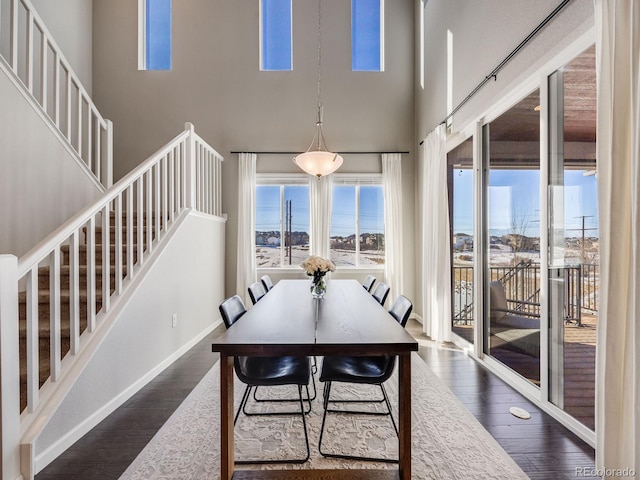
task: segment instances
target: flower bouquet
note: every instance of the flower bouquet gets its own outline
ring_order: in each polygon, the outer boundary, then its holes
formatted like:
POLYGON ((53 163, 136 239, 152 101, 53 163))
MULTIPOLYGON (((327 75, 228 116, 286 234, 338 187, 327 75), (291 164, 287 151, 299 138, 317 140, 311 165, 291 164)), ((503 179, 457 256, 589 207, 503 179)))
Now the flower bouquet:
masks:
POLYGON ((329 272, 335 271, 335 265, 332 261, 316 256, 308 256, 300 265, 308 276, 312 277, 312 280, 310 289, 313 297, 316 298, 322 298, 326 292, 326 282, 325 275, 329 272))

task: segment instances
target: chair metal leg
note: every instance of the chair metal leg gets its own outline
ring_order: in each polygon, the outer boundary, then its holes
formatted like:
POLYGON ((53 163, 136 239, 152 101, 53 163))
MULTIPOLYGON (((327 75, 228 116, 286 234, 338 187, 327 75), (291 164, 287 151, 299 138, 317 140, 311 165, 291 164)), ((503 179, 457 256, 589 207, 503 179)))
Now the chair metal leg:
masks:
POLYGON ((234 425, 235 425, 238 419, 240 412, 243 408, 244 403, 245 404, 251 388, 248 384, 245 389, 240 403, 234 418, 234 425))
MULTIPOLYGON (((306 456, 303 458, 295 459, 273 460, 236 460, 235 464, 298 464, 305 463, 310 458, 310 448, 307 428, 306 419, 306 414, 304 406, 304 401, 302 393, 302 386, 298 385, 300 412, 293 412, 296 414, 301 414, 305 438, 306 450, 306 456)), ((308 384, 306 387, 307 393, 307 400, 309 404, 309 409, 311 409, 311 401, 309 398, 308 384)), ((244 392, 247 393, 248 389, 244 392)), ((246 405, 246 400, 244 402, 246 405)))
MULTIPOLYGON (((257 394, 258 386, 253 391, 253 397, 255 401, 259 403, 266 402, 296 402, 297 398, 276 399, 262 398, 257 398, 257 394)), ((311 398, 307 399, 311 401, 315 400, 317 393, 315 379, 313 373, 311 376, 314 394, 311 398)), ((380 400, 381 402, 384 400, 380 400)), ((308 388, 307 393, 308 395, 308 388)))
POLYGON ((399 460, 395 459, 368 457, 354 456, 350 455, 329 453, 322 450, 322 444, 327 414, 329 412, 335 413, 350 414, 391 415, 392 422, 397 436, 398 434, 398 430, 392 414, 389 400, 385 390, 382 384, 380 384, 386 404, 388 409, 388 413, 364 412, 356 412, 349 410, 332 410, 327 408, 329 403, 333 401, 330 400, 331 382, 326 382, 325 384, 323 401, 324 409, 323 417, 320 434, 318 448, 321 455, 325 457, 356 460, 363 461, 369 461, 389 463, 399 463, 399 460))
MULTIPOLYGON (((371 400, 348 399, 338 400, 331 400, 325 399, 326 404, 325 409, 333 413, 348 413, 364 415, 382 416, 391 415, 391 407, 383 385, 379 384, 384 398, 371 400), (369 403, 385 403, 387 407, 386 411, 379 412, 375 411, 365 410, 337 409, 328 409, 328 403, 340 403, 351 404, 360 403, 364 404, 369 403)), ((395 420, 394 422, 393 421, 395 427, 395 420)), ((397 434, 397 427, 396 432, 397 434)))

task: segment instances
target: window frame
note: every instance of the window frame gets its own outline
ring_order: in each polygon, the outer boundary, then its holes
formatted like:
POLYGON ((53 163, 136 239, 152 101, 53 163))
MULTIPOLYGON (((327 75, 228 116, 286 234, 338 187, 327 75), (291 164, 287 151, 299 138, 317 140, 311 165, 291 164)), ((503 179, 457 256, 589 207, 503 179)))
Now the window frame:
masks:
POLYGON ((147 0, 138 0, 138 70, 143 71, 171 71, 173 68, 173 50, 172 46, 173 36, 172 28, 173 4, 173 0, 168 0, 171 2, 170 11, 170 41, 169 64, 169 69, 152 69, 148 68, 147 48, 147 0))
MULTIPOLYGON (((379 271, 384 269, 386 264, 386 244, 385 247, 385 263, 380 265, 360 265, 360 258, 360 186, 378 186, 382 189, 383 195, 383 234, 385 234, 384 229, 384 190, 382 178, 382 174, 374 173, 376 174, 361 174, 357 175, 345 174, 334 174, 333 189, 337 186, 355 186, 355 230, 355 234, 358 241, 355 242, 356 246, 355 255, 355 266, 341 265, 336 266, 341 270, 364 270, 368 271, 375 270, 379 271)), ((335 204, 332 200, 332 210, 331 214, 333 217, 333 207, 335 204)), ((331 241, 331 235, 330 233, 329 244, 331 241)), ((331 253, 331 246, 329 250, 331 253)))
POLYGON ((264 34, 265 34, 263 26, 264 20, 264 8, 263 3, 268 0, 258 0, 259 8, 259 18, 258 22, 259 30, 259 71, 264 72, 288 72, 293 71, 293 1, 289 0, 289 13, 290 17, 289 22, 290 29, 289 34, 289 43, 290 47, 289 56, 289 69, 280 69, 266 68, 264 56, 264 34))
POLYGON ((359 0, 351 0, 351 70, 354 72, 360 72, 379 73, 385 71, 385 20, 385 0, 379 0, 379 69, 373 69, 355 68, 354 41, 355 37, 354 32, 355 19, 354 14, 354 3, 359 0))
MULTIPOLYGON (((298 264, 292 265, 288 265, 284 263, 285 248, 284 247, 284 229, 285 215, 284 188, 287 186, 297 186, 310 188, 310 183, 308 175, 304 174, 256 174, 256 188, 263 186, 280 187, 280 233, 281 237, 280 260, 278 266, 257 267, 258 271, 267 270, 297 270, 300 268, 298 264)), ((309 205, 309 226, 311 221, 311 210, 309 205)), ((254 225, 254 237, 257 230, 254 225)), ((308 232, 310 238, 311 232, 308 232)), ((256 253, 254 250, 254 257, 256 253)))

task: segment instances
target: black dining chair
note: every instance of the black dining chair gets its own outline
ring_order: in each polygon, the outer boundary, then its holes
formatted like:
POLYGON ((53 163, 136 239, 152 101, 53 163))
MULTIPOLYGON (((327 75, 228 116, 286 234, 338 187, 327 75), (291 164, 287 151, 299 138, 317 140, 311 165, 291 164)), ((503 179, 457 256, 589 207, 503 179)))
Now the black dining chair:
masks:
POLYGON ((268 292, 273 288, 273 284, 269 276, 270 275, 263 275, 260 280, 263 285, 266 292, 268 292))
POLYGON ((267 292, 262 283, 260 282, 253 282, 248 288, 248 292, 253 305, 255 305, 267 292))
POLYGON ((384 307, 385 302, 390 290, 390 286, 385 283, 379 282, 371 295, 384 307))
MULTIPOLYGON (((254 305, 265 296, 267 292, 262 282, 255 282, 248 287, 248 292, 253 305, 254 305)), ((284 399, 262 398, 258 397, 258 388, 256 387, 253 391, 253 397, 256 402, 288 402, 295 401, 297 400, 288 398, 284 399)), ((313 388, 313 396, 307 400, 313 401, 316 398, 317 392, 314 375, 317 371, 317 361, 315 356, 313 357, 312 372, 312 376, 311 376, 313 388)))
MULTIPOLYGON (((268 357, 234 356, 234 370, 240 381, 247 384, 239 406, 234 418, 234 426, 242 410, 246 415, 288 415, 301 414, 302 418, 306 444, 306 454, 305 458, 268 460, 237 460, 236 463, 243 464, 286 463, 305 463, 309 458, 310 453, 306 419, 306 415, 311 409, 308 386, 311 373, 309 358, 291 356, 268 357), (250 396, 251 389, 261 386, 283 386, 286 385, 296 385, 298 390, 298 399, 300 406, 300 411, 259 413, 247 411, 246 406, 250 396), (305 411, 302 391, 302 387, 306 387, 309 410, 305 411)), ((246 313, 246 308, 239 295, 234 295, 223 302, 219 307, 225 326, 228 329, 246 313)))
MULTIPOLYGON (((323 398, 324 411, 319 440, 319 451, 325 457, 360 460, 365 461, 378 461, 390 463, 399 463, 396 459, 378 458, 323 452, 322 445, 327 413, 375 415, 389 415, 397 436, 398 429, 391 410, 391 406, 383 383, 390 378, 394 370, 396 358, 395 354, 382 356, 329 356, 324 358, 320 375, 320 381, 325 382, 323 398), (332 382, 378 385, 382 392, 383 399, 352 399, 330 400, 332 382), (369 410, 332 409, 328 406, 332 403, 344 403, 348 404, 361 403, 382 403, 386 403, 386 411, 381 412, 369 410)), ((400 295, 396 300, 389 311, 392 317, 404 328, 412 310, 412 302, 404 296, 400 295)))
POLYGON ((367 275, 363 283, 363 286, 367 292, 371 292, 372 287, 376 280, 376 277, 372 275, 367 275))

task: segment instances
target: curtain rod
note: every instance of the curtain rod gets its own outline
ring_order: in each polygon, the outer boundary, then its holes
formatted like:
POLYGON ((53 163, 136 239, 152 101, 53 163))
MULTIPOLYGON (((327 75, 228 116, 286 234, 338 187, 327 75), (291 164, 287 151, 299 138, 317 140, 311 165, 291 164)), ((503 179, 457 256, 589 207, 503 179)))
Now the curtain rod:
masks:
MULTIPOLYGON (((492 70, 490 74, 485 77, 471 92, 468 96, 463 99, 438 125, 446 124, 449 119, 465 104, 488 82, 492 79, 497 82, 497 73, 521 50, 572 0, 563 0, 521 43, 500 62, 500 64, 492 70)), ((423 141, 419 143, 422 145, 423 141)))
MULTIPOLYGON (((243 150, 239 151, 231 151, 230 154, 250 153, 254 153, 260 155, 297 155, 304 152, 298 151, 294 152, 286 151, 260 151, 243 150)), ((409 154, 409 151, 345 151, 343 152, 335 152, 344 155, 354 155, 375 154, 396 153, 405 154, 409 154)))

